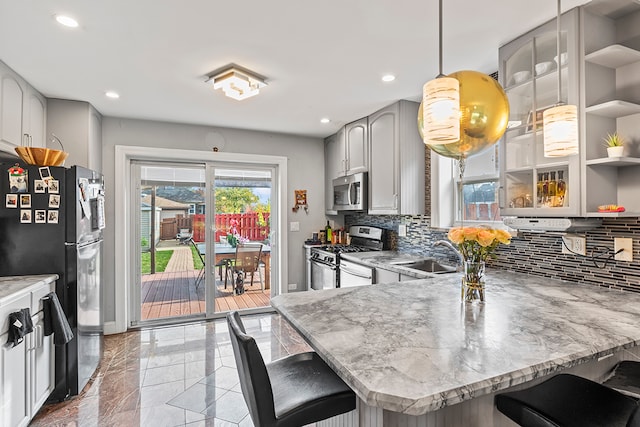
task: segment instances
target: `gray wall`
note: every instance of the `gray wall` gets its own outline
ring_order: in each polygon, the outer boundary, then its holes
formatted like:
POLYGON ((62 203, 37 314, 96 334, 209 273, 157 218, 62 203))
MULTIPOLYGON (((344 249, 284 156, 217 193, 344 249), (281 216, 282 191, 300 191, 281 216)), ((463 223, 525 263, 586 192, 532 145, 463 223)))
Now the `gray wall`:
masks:
POLYGON ((282 156, 288 158, 288 167, 287 222, 296 221, 300 223, 300 232, 287 232, 289 252, 282 266, 288 269, 289 283, 295 283, 299 291, 304 285, 303 241, 325 224, 324 207, 324 145, 322 139, 242 130, 160 122, 105 117, 102 122, 103 166, 107 199, 106 208, 105 252, 104 256, 105 314, 105 322, 114 321, 115 313, 114 303, 115 299, 114 284, 115 268, 114 195, 122 189, 115 189, 115 169, 114 158, 116 145, 122 145, 209 151, 215 146, 221 147, 222 152, 282 156), (308 193, 309 213, 300 210, 295 214, 290 208, 294 206, 294 189, 306 189, 308 193))

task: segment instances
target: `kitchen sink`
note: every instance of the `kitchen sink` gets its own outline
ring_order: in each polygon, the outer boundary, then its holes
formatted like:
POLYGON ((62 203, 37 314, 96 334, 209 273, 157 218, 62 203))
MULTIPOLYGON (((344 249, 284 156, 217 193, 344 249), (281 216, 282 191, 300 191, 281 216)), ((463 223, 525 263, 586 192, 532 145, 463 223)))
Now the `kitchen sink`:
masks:
POLYGON ((418 270, 425 272, 439 274, 451 273, 456 271, 456 268, 454 267, 443 265, 432 259, 425 259, 421 260, 407 260, 401 261, 391 262, 391 264, 398 265, 407 268, 418 270))

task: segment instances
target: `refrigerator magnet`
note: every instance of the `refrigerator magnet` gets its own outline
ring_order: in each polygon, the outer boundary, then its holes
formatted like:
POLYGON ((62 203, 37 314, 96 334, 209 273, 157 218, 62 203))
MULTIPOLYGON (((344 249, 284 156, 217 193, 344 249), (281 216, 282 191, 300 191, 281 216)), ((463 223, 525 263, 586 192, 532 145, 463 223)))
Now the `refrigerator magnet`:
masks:
POLYGON ((49 208, 59 208, 60 206, 60 195, 59 195, 54 194, 49 196, 49 208))
POLYGON ((21 194, 20 197, 20 207, 23 208, 30 208, 31 206, 31 195, 29 194, 21 194))
POLYGON ((49 210, 47 215, 48 221, 48 223, 52 223, 57 224, 58 222, 58 214, 59 214, 57 210, 49 210))
POLYGON ((34 193, 45 193, 47 188, 44 180, 34 180, 34 193))
POLYGON ((59 181, 57 180, 52 179, 48 181, 48 189, 49 193, 59 194, 59 181))
POLYGON ((28 193, 28 171, 21 167, 16 163, 14 166, 8 169, 9 181, 9 187, 11 193, 28 193))
POLYGON ((21 209, 20 214, 20 222, 23 223, 31 223, 32 221, 32 213, 30 209, 21 209))
POLYGON ((34 211, 35 217, 35 223, 46 223, 46 210, 36 210, 34 211))
POLYGON ((50 168, 47 166, 43 167, 39 167, 39 172, 41 179, 45 181, 46 182, 53 179, 52 174, 51 176, 50 168))
POLYGON ((17 208, 18 202, 18 195, 16 194, 6 194, 6 205, 5 203, 6 208, 17 208))

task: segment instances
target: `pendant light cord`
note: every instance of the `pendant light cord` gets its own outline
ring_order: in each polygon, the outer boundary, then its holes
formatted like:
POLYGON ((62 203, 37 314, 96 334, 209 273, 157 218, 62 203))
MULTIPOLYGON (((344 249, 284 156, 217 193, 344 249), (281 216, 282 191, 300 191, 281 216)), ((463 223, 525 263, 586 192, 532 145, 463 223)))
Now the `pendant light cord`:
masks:
POLYGON ((437 77, 444 77, 442 70, 443 70, 443 33, 442 29, 443 25, 443 17, 442 8, 443 0, 439 0, 439 57, 439 73, 437 77))
POLYGON ((562 66, 561 53, 561 0, 557 0, 557 20, 556 24, 557 28, 557 38, 556 42, 557 58, 557 71, 558 75, 557 82, 558 96, 557 101, 557 105, 562 105, 562 87, 561 70, 562 66))

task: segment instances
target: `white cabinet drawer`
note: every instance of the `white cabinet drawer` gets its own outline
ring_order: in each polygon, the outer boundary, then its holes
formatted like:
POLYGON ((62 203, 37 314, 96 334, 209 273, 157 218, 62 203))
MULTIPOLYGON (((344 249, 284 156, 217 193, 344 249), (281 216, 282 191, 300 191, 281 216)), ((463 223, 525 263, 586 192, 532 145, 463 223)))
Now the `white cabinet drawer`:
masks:
POLYGON ((42 286, 38 288, 31 292, 31 314, 32 316, 39 312, 43 310, 43 306, 42 299, 44 297, 51 292, 55 291, 55 282, 50 282, 46 286, 42 286))

